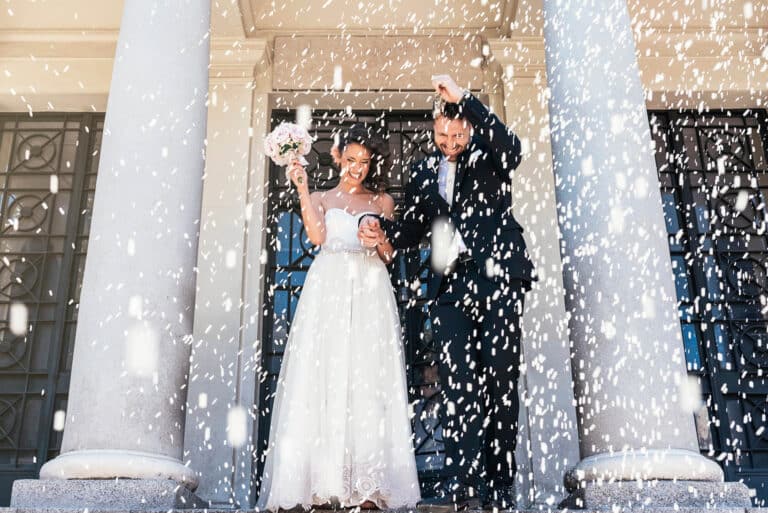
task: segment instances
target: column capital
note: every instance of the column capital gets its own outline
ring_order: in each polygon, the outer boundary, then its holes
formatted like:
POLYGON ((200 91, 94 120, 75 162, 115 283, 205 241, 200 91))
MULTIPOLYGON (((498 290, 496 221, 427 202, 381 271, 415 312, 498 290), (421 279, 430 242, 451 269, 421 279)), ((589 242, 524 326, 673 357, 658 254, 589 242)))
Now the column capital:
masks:
POLYGON ((253 82, 257 75, 271 67, 272 63, 272 43, 264 38, 249 39, 221 37, 212 39, 210 51, 211 55, 210 80, 212 84, 223 82, 230 83, 248 83, 253 82))

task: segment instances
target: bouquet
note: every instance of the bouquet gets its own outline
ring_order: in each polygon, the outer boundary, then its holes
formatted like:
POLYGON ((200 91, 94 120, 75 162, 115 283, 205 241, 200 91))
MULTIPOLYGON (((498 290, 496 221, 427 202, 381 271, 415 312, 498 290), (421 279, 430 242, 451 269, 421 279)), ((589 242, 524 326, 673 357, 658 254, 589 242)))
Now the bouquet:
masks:
POLYGON ((310 152, 313 140, 306 129, 299 125, 291 123, 283 122, 274 129, 265 139, 265 153, 277 165, 287 167, 292 161, 297 160, 305 167, 308 163, 304 156, 310 152))

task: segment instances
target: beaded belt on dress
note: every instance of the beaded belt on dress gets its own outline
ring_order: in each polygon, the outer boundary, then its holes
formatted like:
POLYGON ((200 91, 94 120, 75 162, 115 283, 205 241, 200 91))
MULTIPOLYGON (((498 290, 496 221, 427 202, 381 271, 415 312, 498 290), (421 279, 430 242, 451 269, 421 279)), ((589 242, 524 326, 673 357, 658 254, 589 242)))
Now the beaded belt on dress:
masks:
POLYGON ((356 248, 350 247, 328 246, 321 246, 321 253, 334 254, 358 254, 371 256, 376 254, 376 251, 372 249, 360 247, 356 248))

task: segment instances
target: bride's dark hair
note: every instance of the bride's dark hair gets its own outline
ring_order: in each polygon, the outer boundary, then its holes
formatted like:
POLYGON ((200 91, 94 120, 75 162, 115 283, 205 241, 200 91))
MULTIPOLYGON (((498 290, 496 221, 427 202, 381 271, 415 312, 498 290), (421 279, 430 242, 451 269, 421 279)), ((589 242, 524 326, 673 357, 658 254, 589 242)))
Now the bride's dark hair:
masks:
POLYGON ((388 182, 386 173, 390 166, 388 145, 378 133, 376 127, 366 125, 361 123, 357 123, 349 127, 345 133, 340 137, 338 145, 338 155, 342 154, 346 146, 353 143, 359 144, 366 148, 371 154, 371 160, 368 173, 363 183, 365 187, 375 192, 384 192, 388 187, 388 182))

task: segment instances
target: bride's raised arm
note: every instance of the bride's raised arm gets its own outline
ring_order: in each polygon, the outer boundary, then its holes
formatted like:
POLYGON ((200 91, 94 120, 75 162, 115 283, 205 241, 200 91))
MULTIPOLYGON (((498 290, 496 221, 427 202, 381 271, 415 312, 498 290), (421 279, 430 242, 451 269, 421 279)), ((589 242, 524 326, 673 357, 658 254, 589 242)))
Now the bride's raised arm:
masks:
POLYGON ((326 233, 326 229, 324 217, 324 211, 321 200, 321 192, 309 193, 307 173, 303 166, 295 160, 289 169, 289 175, 291 180, 297 188, 299 196, 302 220, 304 225, 305 230, 311 243, 315 245, 322 245, 325 241, 326 233))

